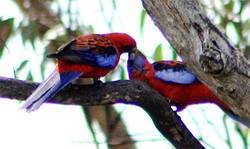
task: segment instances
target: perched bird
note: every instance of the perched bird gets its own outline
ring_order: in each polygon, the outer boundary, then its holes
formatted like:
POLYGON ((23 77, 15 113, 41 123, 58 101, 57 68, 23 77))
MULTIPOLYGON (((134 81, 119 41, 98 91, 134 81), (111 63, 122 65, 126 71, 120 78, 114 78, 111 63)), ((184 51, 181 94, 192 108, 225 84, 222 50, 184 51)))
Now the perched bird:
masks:
POLYGON ((230 107, 213 94, 213 93, 206 85, 199 81, 197 77, 191 72, 183 62, 175 61, 162 61, 154 62, 152 65, 143 54, 138 50, 131 50, 128 54, 127 69, 129 74, 129 78, 133 80, 140 80, 146 82, 150 86, 156 90, 161 94, 166 97, 170 100, 170 104, 176 106, 178 112, 179 111, 183 110, 186 106, 195 104, 206 103, 213 103, 217 105, 225 112, 234 119, 239 121, 249 127, 250 127, 249 123, 243 119, 242 119, 229 108, 230 107))
POLYGON ((120 54, 127 52, 131 50, 136 47, 136 41, 132 37, 127 34, 123 33, 111 33, 107 34, 92 34, 79 36, 60 47, 56 53, 48 55, 48 58, 57 58, 57 64, 55 69, 52 73, 28 98, 22 107, 28 111, 32 111, 38 109, 42 103, 54 96, 60 90, 73 81, 79 78, 89 78, 98 79, 103 76, 104 76, 115 68, 118 63, 120 58, 120 54))
POLYGON ((178 112, 179 111, 183 110, 186 106, 194 104, 205 103, 210 103, 208 102, 214 103, 220 105, 227 106, 210 91, 206 85, 199 81, 195 75, 187 68, 185 64, 179 61, 162 61, 154 62, 152 65, 140 51, 136 50, 131 52, 130 50, 127 65, 128 72, 129 74, 129 78, 135 80, 140 80, 146 82, 153 88, 166 97, 170 99, 170 103, 176 107, 178 112))

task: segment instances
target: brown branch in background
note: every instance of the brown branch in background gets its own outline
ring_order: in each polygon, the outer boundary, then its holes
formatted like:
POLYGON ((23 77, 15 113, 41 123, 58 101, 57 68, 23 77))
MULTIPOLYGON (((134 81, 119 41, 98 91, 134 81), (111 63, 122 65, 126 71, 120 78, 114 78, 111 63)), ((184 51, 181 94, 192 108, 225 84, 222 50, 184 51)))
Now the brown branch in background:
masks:
POLYGON ((101 129, 107 138, 107 142, 110 149, 131 149, 136 148, 130 135, 123 132, 128 132, 126 127, 122 119, 121 118, 121 113, 116 112, 113 106, 109 105, 104 105, 106 106, 92 106, 84 107, 85 111, 86 111, 85 114, 88 115, 89 119, 91 119, 91 123, 95 122, 96 121, 100 125, 101 129))
POLYGON ((6 47, 6 43, 12 33, 13 29, 13 25, 14 19, 12 18, 4 20, 3 21, 0 17, 0 57, 2 56, 3 50, 3 49, 8 47, 6 47))
POLYGON ((54 27, 52 26, 57 25, 59 20, 57 15, 53 12, 49 6, 51 2, 49 1, 51 0, 15 0, 16 3, 19 7, 25 14, 27 16, 33 20, 40 20, 38 21, 42 24, 45 24, 49 26, 50 27, 54 27))
MULTIPOLYGON (((102 84, 98 85, 72 85, 60 92, 57 96, 50 100, 51 103, 63 104, 84 105, 104 105, 118 103, 122 103, 131 104, 139 106, 145 110, 149 114, 153 120, 155 125, 158 129, 176 148, 195 149, 204 148, 200 143, 191 133, 186 127, 180 119, 178 115, 172 110, 167 100, 157 92, 149 87, 145 83, 137 81, 128 81, 125 80, 121 81, 116 81, 102 84)), ((0 80, 0 97, 11 99, 18 99, 23 100, 39 85, 34 83, 24 81, 1 77, 0 80)))
MULTIPOLYGON (((58 15, 52 11, 50 7, 49 7, 51 2, 48 0, 15 0, 15 1, 17 5, 20 9, 27 17, 31 22, 35 22, 39 25, 36 28, 36 36, 42 37, 48 30, 59 24, 60 21, 58 15)), ((27 31, 29 31, 28 29, 27 31)))

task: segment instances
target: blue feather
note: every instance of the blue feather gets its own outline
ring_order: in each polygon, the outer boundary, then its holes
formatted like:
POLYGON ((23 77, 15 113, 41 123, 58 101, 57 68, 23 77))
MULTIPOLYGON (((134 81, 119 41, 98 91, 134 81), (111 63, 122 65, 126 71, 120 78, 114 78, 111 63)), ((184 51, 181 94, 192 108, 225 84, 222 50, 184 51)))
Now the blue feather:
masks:
POLYGON ((116 65, 117 56, 115 53, 114 55, 110 55, 105 57, 102 55, 96 55, 96 60, 97 66, 100 66, 106 68, 114 68, 116 65))
POLYGON ((143 57, 140 57, 142 56, 138 54, 134 55, 133 54, 135 53, 128 53, 127 69, 129 74, 133 73, 131 72, 133 71, 142 72, 144 70, 144 66, 145 62, 143 57))
POLYGON ((89 50, 84 50, 86 51, 80 50, 66 50, 59 53, 55 56, 58 57, 60 59, 66 60, 72 62, 72 63, 87 64, 94 66, 106 68, 113 68, 116 66, 117 54, 115 53, 93 53, 93 51, 89 50))
POLYGON ((192 84, 198 81, 198 80, 194 74, 189 71, 183 70, 174 70, 171 68, 167 69, 165 69, 157 71, 155 73, 156 78, 157 78, 166 82, 172 83, 183 84, 192 84))
POLYGON ((29 111, 33 111, 39 108, 41 105, 43 103, 52 97, 57 93, 63 88, 70 83, 81 76, 83 74, 80 72, 70 72, 60 73, 56 71, 54 71, 43 83, 39 85, 39 86, 28 98, 25 102, 22 108, 27 110, 29 113, 29 111))

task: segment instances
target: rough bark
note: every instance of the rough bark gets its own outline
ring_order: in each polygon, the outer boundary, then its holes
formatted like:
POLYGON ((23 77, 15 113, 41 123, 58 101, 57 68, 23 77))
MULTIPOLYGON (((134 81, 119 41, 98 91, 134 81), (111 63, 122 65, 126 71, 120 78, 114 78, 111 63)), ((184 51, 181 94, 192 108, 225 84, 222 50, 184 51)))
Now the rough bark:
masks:
POLYGON ((217 95, 231 107, 234 112, 250 124, 250 63, 243 55, 240 50, 236 49, 213 23, 209 19, 204 13, 202 8, 198 0, 142 0, 143 5, 149 15, 165 37, 172 45, 185 62, 201 80, 207 84, 214 92, 217 95))
MULTIPOLYGON (((50 100, 49 102, 54 103, 80 105, 104 105, 118 103, 123 103, 136 105, 142 107, 151 117, 155 125, 162 134, 177 148, 193 149, 200 148, 205 148, 194 137, 188 130, 179 117, 171 108, 168 101, 156 91, 152 89, 143 82, 135 81, 128 81, 124 80, 122 81, 118 81, 96 85, 72 85, 66 88, 59 92, 57 96, 50 100)), ((38 85, 38 83, 35 83, 24 81, 1 77, 0 78, 0 97, 11 99, 17 99, 22 100, 27 98, 31 93, 38 85)))

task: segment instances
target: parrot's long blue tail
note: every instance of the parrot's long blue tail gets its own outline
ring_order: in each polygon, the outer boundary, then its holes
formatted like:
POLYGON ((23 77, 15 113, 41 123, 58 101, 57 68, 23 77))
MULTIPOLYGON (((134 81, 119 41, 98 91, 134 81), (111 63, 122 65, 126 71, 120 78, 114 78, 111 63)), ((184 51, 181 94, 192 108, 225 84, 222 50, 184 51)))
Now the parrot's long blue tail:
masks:
POLYGON ((26 109, 28 113, 37 109, 41 106, 41 104, 48 100, 48 99, 52 97, 63 88, 70 83, 81 76, 83 74, 80 72, 68 72, 60 73, 55 70, 44 82, 40 84, 38 88, 28 97, 21 109, 26 109))

